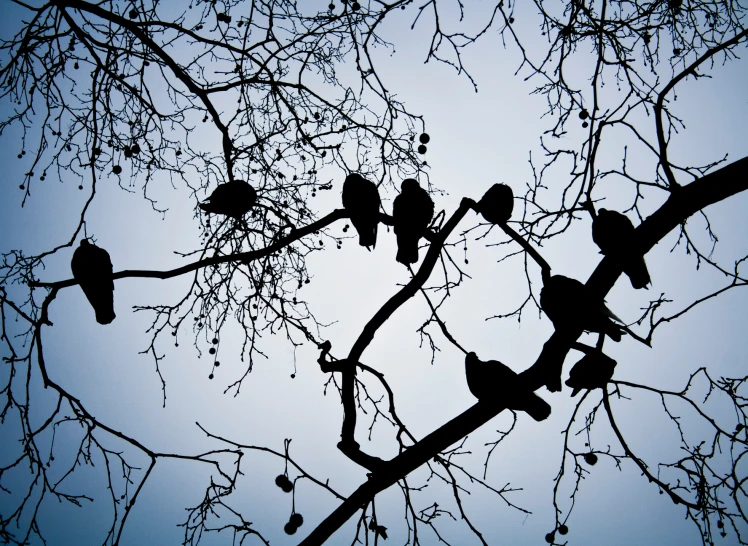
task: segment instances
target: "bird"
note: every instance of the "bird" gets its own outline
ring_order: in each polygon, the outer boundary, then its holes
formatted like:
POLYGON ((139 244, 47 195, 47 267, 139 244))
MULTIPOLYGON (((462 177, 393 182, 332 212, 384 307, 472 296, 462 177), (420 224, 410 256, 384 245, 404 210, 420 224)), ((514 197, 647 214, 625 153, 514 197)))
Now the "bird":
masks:
POLYGON ((630 219, 622 213, 601 208, 592 223, 592 238, 599 248, 602 254, 613 257, 619 262, 624 273, 628 276, 633 288, 637 289, 646 288, 651 281, 647 266, 643 256, 633 251, 631 247, 635 229, 630 219))
POLYGON ((75 250, 71 263, 71 268, 74 278, 80 285, 89 302, 95 311, 96 319, 99 324, 110 324, 115 318, 113 307, 113 294, 114 288, 113 277, 113 268, 110 257, 107 251, 91 243, 86 239, 81 239, 79 247, 75 250))
POLYGON ((207 213, 216 214, 220 214, 235 218, 240 218, 250 210, 255 203, 257 197, 255 189, 247 182, 240 180, 236 180, 218 185, 205 202, 199 204, 200 208, 207 213))
POLYGON ((617 343, 621 340, 621 328, 612 321, 614 320, 621 322, 607 307, 602 300, 596 301, 589 295, 587 287, 578 280, 559 275, 554 275, 544 281, 544 285, 540 293, 540 305, 557 330, 580 328, 583 330, 605 334, 617 343))
POLYGON ((587 389, 604 388, 612 378, 617 362, 598 350, 593 350, 587 354, 573 366, 569 373, 569 378, 565 384, 573 389, 572 397, 577 395, 581 389, 587 389))
POLYGON ((487 362, 481 361, 473 351, 466 355, 465 362, 465 370, 468 387, 471 393, 480 400, 493 400, 505 404, 507 408, 528 413, 535 421, 544 421, 551 413, 550 405, 533 392, 522 388, 518 381, 518 375, 507 366, 500 362, 492 360, 487 362))
POLYGON ((377 230, 379 219, 379 212, 381 201, 376 184, 367 180, 357 173, 351 173, 346 178, 343 185, 342 196, 343 206, 348 213, 351 221, 359 236, 359 244, 371 250, 376 244, 377 230))
POLYGON ((476 206, 478 210, 486 221, 493 224, 506 223, 511 216, 513 208, 513 193, 511 187, 505 184, 496 183, 483 196, 476 206))
POLYGON ((393 215, 394 231, 396 235, 398 248, 396 260, 405 265, 418 262, 418 246, 420 238, 427 228, 434 214, 434 204, 431 198, 425 190, 421 188, 417 181, 409 178, 402 181, 401 192, 393 201, 393 215))

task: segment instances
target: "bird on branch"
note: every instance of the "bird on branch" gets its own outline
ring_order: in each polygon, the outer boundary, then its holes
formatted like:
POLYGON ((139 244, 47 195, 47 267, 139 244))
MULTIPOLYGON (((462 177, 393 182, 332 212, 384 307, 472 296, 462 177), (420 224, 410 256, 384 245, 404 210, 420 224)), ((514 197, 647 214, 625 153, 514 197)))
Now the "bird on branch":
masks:
POLYGON ((377 231, 379 219, 379 212, 381 201, 376 184, 367 180, 357 173, 351 173, 346 178, 343 185, 342 196, 343 205, 350 218, 351 222, 359 235, 359 244, 370 249, 376 246, 377 231))
POLYGON ((607 307, 602 299, 598 301, 591 297, 586 286, 578 280, 559 275, 554 275, 544 281, 544 285, 540 293, 540 305, 557 330, 581 329, 587 331, 601 333, 606 335, 616 342, 621 340, 622 328, 612 321, 622 322, 607 307))
POLYGON ((473 351, 466 355, 465 362, 465 369, 468 388, 473 395, 480 400, 490 400, 504 404, 509 409, 527 412, 535 421, 543 421, 551 414, 551 406, 533 392, 523 388, 519 383, 517 374, 507 366, 498 361, 481 361, 473 351))
POLYGON ((204 211, 211 214, 219 214, 239 219, 244 216, 255 204, 257 197, 255 189, 247 182, 240 180, 235 180, 219 185, 215 189, 205 202, 199 204, 200 208, 204 211))
POLYGON ((434 203, 426 191, 413 179, 405 179, 401 185, 401 192, 393 201, 393 217, 394 231, 396 235, 398 248, 396 258, 398 262, 407 265, 418 262, 418 245, 420 239, 432 220, 434 212, 434 203))
POLYGON ((510 219, 513 208, 513 193, 511 187, 505 184, 497 184, 492 186, 483 196, 477 204, 478 210, 486 221, 493 224, 505 223, 510 219))
POLYGON ((616 364, 616 361, 606 355, 599 350, 595 349, 588 353, 572 367, 569 373, 569 378, 565 384, 573 389, 572 397, 577 395, 581 389, 586 389, 604 388, 612 378, 616 364))
POLYGON ((113 309, 113 294, 114 288, 113 277, 113 267, 108 252, 85 239, 81 239, 79 247, 74 252, 71 262, 71 268, 74 278, 80 285, 85 295, 95 312, 97 323, 102 324, 110 324, 116 316, 113 309))
POLYGON ((592 238, 599 248, 602 254, 612 257, 618 261, 624 273, 628 276, 632 286, 636 289, 646 288, 651 281, 647 266, 643 256, 633 251, 632 244, 635 229, 630 219, 622 213, 601 208, 592 223, 592 238))

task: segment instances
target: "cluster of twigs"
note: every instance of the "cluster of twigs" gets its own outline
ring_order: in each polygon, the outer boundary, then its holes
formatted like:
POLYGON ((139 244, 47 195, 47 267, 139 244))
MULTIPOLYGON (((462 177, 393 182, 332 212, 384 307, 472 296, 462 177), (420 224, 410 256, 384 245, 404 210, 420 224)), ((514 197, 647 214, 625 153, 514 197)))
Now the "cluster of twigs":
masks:
MULTIPOLYGON (((506 408, 501 402, 479 402, 420 440, 397 415, 395 391, 364 354, 377 332, 410 297, 423 296, 431 312, 419 330, 435 356, 439 337, 468 353, 448 328, 440 310, 468 279, 453 251, 474 240, 505 251, 499 260, 521 253, 528 282, 527 296, 519 308, 496 317, 518 316, 537 303, 532 284, 539 268, 546 279, 551 267, 538 252, 543 243, 565 232, 574 218, 593 214, 602 197, 601 180, 609 176, 632 186, 630 209, 642 220, 633 245, 644 254, 671 231, 678 228, 689 252, 730 278, 728 285, 668 316, 658 314, 668 302, 665 293, 650 304, 639 322, 649 321, 649 344, 655 329, 734 287, 746 286, 737 259, 733 269, 720 265, 696 243, 684 222, 707 207, 748 188, 745 159, 726 165, 726 157, 700 166, 684 166, 669 158, 668 146, 684 123, 668 106, 677 84, 704 76, 713 63, 733 59, 746 40, 745 9, 736 3, 662 1, 536 2, 536 14, 505 2, 494 3, 478 29, 453 32, 443 2, 333 3, 319 9, 291 1, 195 1, 187 8, 142 2, 94 4, 80 0, 53 0, 36 7, 14 0, 25 21, 15 36, 0 42, 0 99, 12 107, 0 122, 0 133, 20 133, 19 158, 30 166, 19 184, 25 202, 54 178, 87 195, 72 232, 49 250, 29 256, 19 249, 5 252, 0 270, 0 312, 4 375, 0 428, 11 424, 20 441, 9 462, 0 465, 0 493, 11 499, 0 515, 0 540, 17 545, 46 537, 39 513, 48 498, 79 505, 93 497, 66 489, 81 466, 104 465, 113 517, 103 543, 118 544, 132 508, 159 459, 188 460, 211 467, 215 473, 200 503, 188 511, 183 544, 197 544, 206 532, 230 530, 239 544, 249 536, 268 541, 229 501, 241 478, 244 453, 252 449, 282 459, 297 473, 342 502, 301 544, 321 544, 360 510, 354 541, 387 539, 387 527, 376 518, 375 496, 396 483, 403 493, 409 543, 421 544, 424 526, 442 541, 439 517, 459 517, 436 503, 418 508, 408 474, 425 465, 430 481, 448 486, 460 518, 484 545, 485 540, 461 502, 471 484, 490 490, 508 506, 526 512, 511 500, 512 484, 496 488, 484 479, 492 452, 514 425, 490 446, 482 478, 463 463, 465 437, 506 408), (154 184, 169 183, 199 199, 218 182, 249 179, 258 192, 258 204, 242 220, 203 221, 203 241, 184 257, 194 261, 173 271, 118 271, 114 278, 169 278, 192 274, 190 286, 176 303, 135 307, 152 315, 149 347, 160 377, 161 340, 191 330, 198 352, 207 349, 217 367, 223 329, 237 324, 244 333, 241 352, 246 372, 225 390, 237 394, 262 350, 262 334, 283 334, 293 347, 312 341, 320 350, 319 364, 340 396, 344 413, 339 450, 369 472, 369 479, 346 498, 296 464, 288 452, 236 442, 200 428, 221 447, 198 454, 160 453, 90 414, 85 403, 50 376, 43 349, 44 329, 50 327, 49 310, 59 292, 76 281, 39 282, 46 260, 90 233, 86 215, 102 181, 110 177, 128 192, 138 191, 162 215, 166 211, 153 194, 154 184), (322 216, 313 199, 333 186, 322 172, 362 172, 388 191, 405 176, 428 177, 413 141, 425 124, 396 100, 377 71, 373 47, 393 48, 379 33, 382 23, 403 12, 434 29, 426 58, 447 63, 472 80, 463 63, 464 52, 494 28, 523 53, 520 67, 547 100, 552 126, 541 140, 545 158, 523 198, 524 208, 518 222, 500 226, 505 239, 497 245, 487 239, 500 230, 483 226, 455 231, 476 203, 466 198, 428 232, 429 249, 413 276, 371 318, 346 356, 336 359, 300 289, 310 282, 307 256, 341 241, 327 228, 347 218, 343 209, 322 216), (603 136, 622 129, 654 167, 649 175, 630 173, 625 150, 620 168, 607 168, 603 136), (391 426, 400 451, 389 461, 362 449, 355 439, 361 409, 370 414, 369 434, 378 421, 391 426), (547 46, 539 61, 522 38, 518 18, 538 16, 547 46), (581 80, 571 81, 567 67, 582 45, 591 45, 595 57, 581 80), (578 146, 567 150, 558 138, 574 132, 575 113, 585 130, 578 146), (34 413, 42 384, 54 400, 42 419, 34 413), (546 184, 550 173, 571 166, 565 184, 546 184), (642 209, 642 197, 653 195, 662 205, 655 211, 642 209), (617 88, 616 94, 602 88, 606 80, 617 88), (18 474, 29 468, 18 488, 18 474)), ((713 378, 702 368, 681 392, 618 381, 582 397, 565 431, 564 454, 555 489, 569 472, 575 477, 571 507, 587 471, 579 461, 592 454, 635 462, 646 478, 686 510, 707 545, 729 525, 742 544, 744 478, 739 467, 745 451, 745 378, 713 378), (685 455, 652 471, 616 423, 612 403, 632 391, 656 394, 679 432, 685 455), (707 380, 709 395, 726 397, 734 405, 736 429, 717 421, 691 393, 698 377, 707 380), (710 441, 692 444, 669 405, 682 400, 712 429, 710 441), (621 449, 596 450, 589 440, 603 411, 621 449), (584 414, 585 450, 573 445, 574 426, 584 414)), ((563 359, 577 339, 558 331, 546 343, 536 363, 519 375, 522 387, 535 390, 545 384, 549 354, 563 359)), ((603 298, 622 271, 606 257, 586 283, 595 296, 603 298)), ((546 539, 554 543, 571 512, 554 497, 558 520, 546 539)))

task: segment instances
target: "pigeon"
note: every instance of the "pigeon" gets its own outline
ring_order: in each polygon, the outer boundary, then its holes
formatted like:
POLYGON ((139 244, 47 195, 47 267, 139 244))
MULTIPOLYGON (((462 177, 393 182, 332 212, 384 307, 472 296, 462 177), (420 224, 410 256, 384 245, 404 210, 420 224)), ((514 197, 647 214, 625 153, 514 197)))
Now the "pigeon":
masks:
POLYGON ((359 236, 359 244, 371 250, 376 244, 379 210, 381 202, 376 184, 365 179, 357 173, 352 173, 346 177, 343 185, 342 196, 343 205, 350 217, 351 221, 359 236))
POLYGON ((507 366, 498 361, 493 361, 484 362, 478 359, 476 353, 471 352, 466 355, 465 362, 465 370, 469 391, 480 400, 492 400, 505 404, 508 409, 527 412, 535 421, 543 421, 551 414, 551 406, 532 391, 522 389, 518 383, 518 375, 507 366))
POLYGON ((572 367, 566 385, 573 389, 572 396, 576 396, 581 389, 587 389, 604 388, 611 379, 617 362, 597 349, 587 354, 572 367))
POLYGON ((587 331, 602 333, 606 335, 616 342, 621 340, 621 328, 612 321, 621 321, 605 305, 603 301, 596 302, 589 296, 587 287, 578 280, 559 275, 554 275, 545 281, 540 293, 540 305, 557 330, 580 328, 587 331))
POLYGON ((398 248, 396 260, 405 265, 418 262, 418 247, 419 241, 432 219, 434 211, 434 204, 427 192, 413 179, 405 179, 401 185, 401 193, 393 201, 393 215, 394 231, 396 235, 398 248))
POLYGON ((113 267, 107 251, 91 243, 87 239, 83 239, 73 255, 71 263, 71 268, 74 278, 80 285, 89 302, 95 310, 96 319, 99 324, 110 324, 116 316, 113 309, 113 294, 114 288, 113 277, 113 267))
POLYGON ((592 238, 599 248, 602 254, 614 257, 618 260, 624 273, 628 276, 632 286, 636 289, 645 288, 651 281, 644 257, 632 251, 631 244, 635 229, 630 219, 621 213, 601 208, 592 223, 592 238))
POLYGON ((486 221, 493 224, 506 223, 511 216, 513 208, 513 193, 511 187, 505 184, 494 184, 483 196, 476 206, 478 210, 486 221))
POLYGON ((240 218, 250 210, 256 201, 256 191, 251 185, 244 181, 239 180, 235 180, 217 186, 217 187, 208 198, 206 202, 200 203, 200 208, 207 213, 216 214, 220 214, 231 217, 240 218))

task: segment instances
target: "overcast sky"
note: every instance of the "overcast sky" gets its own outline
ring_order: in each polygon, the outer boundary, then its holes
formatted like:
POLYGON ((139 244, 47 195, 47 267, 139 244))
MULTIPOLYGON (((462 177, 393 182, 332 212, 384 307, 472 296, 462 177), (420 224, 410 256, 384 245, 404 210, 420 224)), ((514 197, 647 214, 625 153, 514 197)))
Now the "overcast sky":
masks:
MULTIPOLYGON (((345 496, 366 479, 366 472, 337 451, 343 409, 335 392, 324 393, 326 380, 308 344, 295 352, 281 337, 264 334, 262 358, 236 397, 222 392, 244 372, 237 333, 222 332, 219 367, 212 381, 209 355, 199 358, 186 329, 177 348, 164 338, 158 344, 168 400, 165 409, 153 358, 139 353, 148 347, 151 315, 133 312, 133 306, 175 302, 188 289, 190 277, 167 280, 124 279, 116 283, 114 323, 98 326, 80 288, 62 289, 49 310, 54 326, 43 329, 48 372, 97 418, 157 451, 191 454, 224 446, 206 439, 195 423, 236 442, 283 450, 283 440, 291 437, 291 456, 309 472, 345 496)), ((464 60, 479 88, 476 94, 469 80, 443 64, 425 63, 430 25, 408 29, 416 11, 411 5, 400 24, 387 25, 382 33, 395 45, 396 53, 381 49, 378 69, 388 88, 414 112, 423 115, 431 140, 426 158, 432 183, 447 194, 435 197, 436 209, 451 214, 463 196, 478 199, 492 183, 505 182, 520 196, 531 181, 530 152, 537 167, 543 160, 538 137, 552 125, 543 97, 529 94, 537 83, 514 74, 521 60, 515 47, 504 49, 495 31, 465 53, 464 60)), ((477 487, 465 501, 466 510, 489 544, 539 544, 554 525, 552 491, 563 453, 561 433, 574 406, 568 388, 560 393, 538 392, 554 408, 550 419, 538 424, 522 413, 516 429, 493 455, 487 477, 491 485, 523 488, 507 498, 533 514, 520 513, 477 487)), ((486 246, 503 238, 493 233, 484 240, 469 240, 465 270, 472 278, 455 292, 442 314, 458 342, 484 359, 498 359, 520 372, 532 364, 552 330, 550 320, 531 309, 518 321, 485 319, 514 309, 527 294, 522 258, 496 263, 503 249, 486 246)), ((744 337, 748 295, 736 289, 657 331, 652 350, 629 339, 605 346, 619 363, 614 377, 679 390, 691 372, 706 365, 713 376, 744 376, 748 352, 744 337)), ((432 329, 440 350, 431 364, 431 353, 416 331, 428 316, 425 301, 414 297, 378 333, 362 360, 385 374, 396 395, 399 415, 420 438, 475 403, 464 380, 463 355, 432 329)), ((569 544, 701 544, 696 527, 627 460, 618 471, 613 461, 603 457, 583 480, 569 524, 569 544)), ((89 232, 110 253, 115 269, 167 269, 187 262, 174 253, 195 249, 201 231, 190 194, 165 182, 153 194, 168 211, 165 216, 153 211, 135 184, 129 193, 105 175, 87 221, 89 232)), ((366 322, 409 276, 395 258, 394 235, 382 226, 376 249, 370 253, 350 240, 309 257, 312 282, 302 290, 338 357, 345 356, 366 322)), ((713 70, 713 78, 684 82, 672 109, 687 125, 670 146, 670 159, 696 164, 729 156, 731 162, 746 155, 748 64, 741 59, 713 70)), ((18 158, 18 132, 0 134, 0 160, 5 167, 0 204, 0 248, 36 253, 68 240, 85 196, 74 181, 47 177, 21 209, 20 180, 28 165, 18 158)), ((272 483, 283 470, 283 460, 248 452, 233 504, 273 544, 294 544, 338 505, 332 496, 307 482, 299 483, 295 507, 306 523, 292 539, 281 530, 291 511, 291 499, 272 483)), ((131 516, 121 544, 178 544, 186 508, 199 504, 212 472, 206 464, 159 461, 131 516)), ((671 301, 670 315, 728 281, 708 267, 698 269, 672 233, 646 256, 653 282, 649 290, 634 291, 623 276, 608 296, 608 306, 629 323, 661 292, 671 301)), ((614 400, 619 422, 630 443, 656 473, 658 462, 680 457, 678 438, 655 399, 638 395, 630 401, 614 400)), ((110 508, 72 507, 48 499, 40 516, 49 545, 98 544, 106 533, 110 508)), ((540 251, 556 272, 585 281, 600 259, 585 218, 540 251)), ((748 196, 740 195, 707 210, 720 242, 713 255, 728 265, 748 253, 748 196)), ((407 542, 401 490, 393 487, 376 498, 379 523, 387 526, 391 544, 407 542)), ((510 424, 506 411, 469 437, 465 446, 477 475, 490 443, 510 424)), ((397 454, 390 428, 377 424, 370 444, 366 432, 371 417, 361 414, 357 438, 365 451, 387 459, 397 454)), ((651 173, 651 157, 639 164, 632 142, 611 132, 602 157, 608 168, 619 167, 624 145, 631 145, 630 167, 641 176, 651 173)), ((414 495, 416 507, 425 509, 435 501, 460 519, 448 489, 432 480, 425 491, 414 495)), ((53 256, 37 274, 44 282, 69 278, 72 249, 53 256)), ((319 217, 340 206, 341 172, 329 171, 334 190, 320 193, 313 203, 319 217)), ((69 484, 101 496, 102 464, 76 471, 69 484)), ((464 524, 452 525, 443 514, 445 539, 454 545, 479 543, 464 524)), ((604 189, 609 209, 629 206, 631 195, 611 180, 604 189)), ((55 456, 64 458, 79 437, 74 426, 59 428, 55 456)), ((0 425, 1 463, 16 450, 14 425, 0 425)), ((596 450, 622 451, 603 423, 591 443, 596 450)), ((351 544, 355 517, 330 540, 331 545, 351 544)), ((591 71, 582 51, 571 77, 582 83, 591 71)), ((562 483, 561 509, 568 512, 572 480, 562 483)), ((539 33, 531 18, 525 25, 518 14, 518 27, 528 37, 539 33)), ((410 486, 423 485, 430 475, 422 469, 409 476, 410 486)), ((226 532, 204 538, 205 544, 232 544, 226 532)), ((570 147, 578 148, 582 128, 565 136, 570 147)), ((457 231, 473 227, 479 219, 470 212, 457 231)), ((423 544, 438 543, 428 528, 421 528, 423 544)), ((540 289, 539 269, 530 266, 535 293, 540 289)), ((0 491, 0 515, 9 509, 8 497, 0 491)), ((644 209, 653 212, 663 199, 653 196, 644 209)), ((2 33, 7 37, 13 18, 3 20, 2 33)), ((653 118, 641 117, 647 132, 652 132, 653 118)), ((585 439, 580 435, 573 444, 582 452, 585 439)), ((342 235, 343 220, 330 230, 342 235)), ((134 460, 146 466, 147 458, 133 454, 134 460)), ((733 532, 721 544, 736 544, 733 532)), ((565 374, 578 355, 569 355, 565 374)), ((50 400, 39 392, 40 408, 50 400)))

